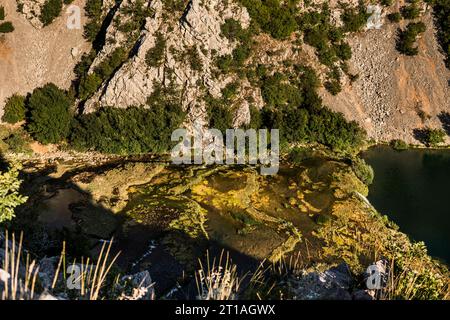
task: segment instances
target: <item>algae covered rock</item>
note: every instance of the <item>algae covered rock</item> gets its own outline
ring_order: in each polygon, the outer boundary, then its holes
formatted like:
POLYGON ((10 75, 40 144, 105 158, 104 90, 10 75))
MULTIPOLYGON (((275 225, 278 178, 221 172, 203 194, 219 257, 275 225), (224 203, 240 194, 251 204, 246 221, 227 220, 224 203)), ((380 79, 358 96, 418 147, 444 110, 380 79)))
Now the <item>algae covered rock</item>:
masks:
POLYGON ((160 164, 138 163, 126 163, 125 165, 114 168, 97 175, 90 181, 83 180, 81 175, 73 178, 75 185, 85 192, 91 195, 93 200, 114 212, 118 212, 125 207, 128 199, 128 188, 132 186, 145 184, 150 182, 153 178, 156 175, 163 169, 164 165, 160 164))

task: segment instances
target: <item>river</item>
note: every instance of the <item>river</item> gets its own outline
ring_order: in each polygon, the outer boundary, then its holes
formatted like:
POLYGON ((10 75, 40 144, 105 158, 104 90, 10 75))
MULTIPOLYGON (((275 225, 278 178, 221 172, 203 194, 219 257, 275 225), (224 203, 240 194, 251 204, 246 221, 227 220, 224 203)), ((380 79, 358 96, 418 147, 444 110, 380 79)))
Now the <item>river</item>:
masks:
POLYGON ((428 248, 429 254, 449 263, 450 259, 449 245, 450 241, 450 150, 431 150, 413 149, 402 151, 398 151, 386 146, 378 146, 370 149, 363 154, 364 159, 372 166, 375 172, 374 183, 370 186, 369 199, 379 212, 387 215, 393 221, 399 225, 401 231, 409 235, 411 239, 425 242, 428 248))

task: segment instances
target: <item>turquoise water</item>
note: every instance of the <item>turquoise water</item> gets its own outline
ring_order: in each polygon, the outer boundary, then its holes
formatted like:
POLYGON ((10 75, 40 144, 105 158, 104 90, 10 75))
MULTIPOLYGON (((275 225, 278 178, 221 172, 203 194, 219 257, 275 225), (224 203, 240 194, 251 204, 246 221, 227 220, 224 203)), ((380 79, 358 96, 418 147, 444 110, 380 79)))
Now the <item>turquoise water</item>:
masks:
POLYGON ((397 223, 401 230, 417 241, 424 241, 428 248, 429 254, 450 263, 450 252, 449 248, 450 238, 450 150, 416 150, 396 151, 386 146, 379 146, 370 149, 363 154, 364 159, 372 166, 375 172, 375 179, 373 184, 370 188, 369 199, 379 212, 388 215, 390 219, 397 223))

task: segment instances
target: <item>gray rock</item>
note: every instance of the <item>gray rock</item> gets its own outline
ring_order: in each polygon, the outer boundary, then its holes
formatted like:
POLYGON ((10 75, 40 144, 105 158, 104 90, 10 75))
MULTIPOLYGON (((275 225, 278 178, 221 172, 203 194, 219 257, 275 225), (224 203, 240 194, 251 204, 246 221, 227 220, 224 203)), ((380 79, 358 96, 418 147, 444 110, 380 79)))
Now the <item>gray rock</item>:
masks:
POLYGON ((66 299, 60 296, 56 296, 51 294, 46 290, 41 294, 39 295, 38 300, 66 300, 66 299))
POLYGON ((313 272, 305 274, 299 279, 290 283, 296 299, 301 300, 351 300, 352 297, 349 291, 351 286, 353 283, 353 279, 347 264, 342 264, 338 266, 322 272, 313 272))
POLYGON ((353 300, 363 300, 367 301, 371 300, 375 300, 375 298, 373 294, 373 291, 369 290, 358 290, 354 292, 353 292, 352 296, 353 300))
POLYGON ((124 282, 123 289, 124 291, 119 299, 126 300, 154 300, 155 294, 151 277, 148 271, 144 271, 131 275, 124 276, 121 280, 124 282))
POLYGON ((52 257, 50 258, 44 258, 40 260, 39 265, 39 271, 38 275, 42 285, 45 289, 47 289, 51 287, 55 274, 55 264, 57 264, 59 259, 58 257, 52 257))

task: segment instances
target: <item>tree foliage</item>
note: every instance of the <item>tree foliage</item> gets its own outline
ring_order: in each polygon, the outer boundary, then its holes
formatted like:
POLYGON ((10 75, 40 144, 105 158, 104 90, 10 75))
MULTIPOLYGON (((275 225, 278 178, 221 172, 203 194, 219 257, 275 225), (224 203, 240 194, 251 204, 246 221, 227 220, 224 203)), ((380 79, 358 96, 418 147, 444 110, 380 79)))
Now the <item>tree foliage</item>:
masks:
POLYGON ((79 78, 78 91, 78 98, 85 100, 97 91, 103 82, 109 78, 122 64, 128 56, 128 51, 124 48, 120 47, 115 49, 112 53, 97 66, 92 73, 88 73, 89 68, 93 60, 93 55, 84 56, 81 62, 77 66, 75 70, 79 78))
POLYGON ((6 9, 2 6, 0 6, 0 29, 0 33, 9 33, 14 31, 14 27, 12 23, 8 21, 4 22, 1 22, 1 21, 5 20, 6 15, 5 10, 6 9))
POLYGON ((162 33, 158 32, 156 35, 156 39, 154 47, 150 48, 147 52, 145 58, 146 64, 150 67, 159 67, 163 62, 164 56, 165 58, 166 41, 162 33))
POLYGON ((296 5, 299 2, 295 0, 288 1, 272 0, 240 0, 242 4, 246 7, 252 19, 256 21, 263 31, 269 34, 276 39, 284 39, 290 36, 298 27, 295 14, 297 10, 296 5))
POLYGON ((416 41, 418 36, 426 31, 426 25, 422 22, 418 22, 416 23, 409 23, 404 31, 400 30, 397 41, 397 49, 402 53, 406 55, 411 56, 417 55, 419 51, 416 45, 416 41))
POLYGON ((15 216, 14 212, 16 207, 26 202, 27 198, 19 193, 20 186, 22 181, 18 178, 21 167, 17 164, 13 164, 12 166, 5 171, 0 171, 0 223, 12 220, 15 216))
POLYGON ((264 77, 261 82, 261 89, 263 93, 263 98, 266 104, 261 113, 261 126, 267 128, 276 128, 280 130, 280 136, 283 144, 307 142, 317 142, 328 146, 337 151, 349 151, 354 148, 358 148, 364 141, 365 133, 356 122, 347 122, 343 114, 333 112, 322 105, 322 101, 316 91, 319 84, 318 78, 314 71, 307 67, 297 66, 296 75, 282 75, 278 74, 264 77))
POLYGON ((181 126, 185 118, 185 114, 176 98, 177 94, 172 89, 159 86, 148 100, 148 108, 138 107, 133 107, 126 109, 107 107, 93 113, 80 116, 75 125, 70 140, 72 145, 79 150, 94 150, 109 154, 123 154, 161 153, 168 151, 171 146, 171 135, 173 131, 181 126))
POLYGON ((407 150, 409 148, 408 144, 404 141, 399 139, 395 139, 390 142, 390 146, 395 150, 400 151, 407 150))
POLYGON ((0 33, 10 33, 14 31, 14 27, 12 23, 8 21, 6 22, 0 23, 0 33))
POLYGON ((365 26, 370 15, 367 11, 365 5, 360 5, 357 9, 353 8, 347 8, 344 12, 342 16, 342 20, 344 24, 344 31, 349 32, 357 32, 361 30, 365 26))
POLYGON ((420 15, 420 9, 417 3, 414 2, 410 4, 401 8, 401 14, 403 17, 403 18, 411 20, 414 19, 418 18, 420 15))
POLYGON ((16 94, 7 99, 4 110, 4 113, 2 117, 2 121, 12 124, 25 120, 26 109, 25 102, 25 97, 16 94))
POLYGON ((356 158, 352 160, 352 168, 355 174, 362 182, 368 186, 372 184, 374 179, 374 171, 372 167, 366 163, 364 159, 358 158, 356 158))
POLYGON ((95 40, 101 28, 102 24, 101 17, 102 19, 102 0, 87 0, 85 6, 85 10, 86 14, 89 19, 84 28, 84 37, 88 40, 92 42, 95 40))
POLYGON ((66 138, 69 134, 71 122, 73 118, 70 109, 73 102, 67 95, 65 91, 50 83, 41 88, 35 89, 29 98, 27 104, 30 111, 30 117, 28 126, 28 130, 37 141, 47 144, 50 143, 57 143, 66 138))
POLYGON ((425 132, 426 132, 425 140, 426 144, 433 147, 439 145, 439 144, 444 142, 446 134, 444 130, 440 129, 435 129, 427 128, 425 132))
POLYGON ((0 21, 5 19, 5 10, 3 6, 0 6, 0 21))
POLYGON ((45 27, 46 26, 52 23, 60 14, 62 10, 63 3, 62 0, 46 0, 43 7, 42 7, 40 16, 39 18, 45 27))

